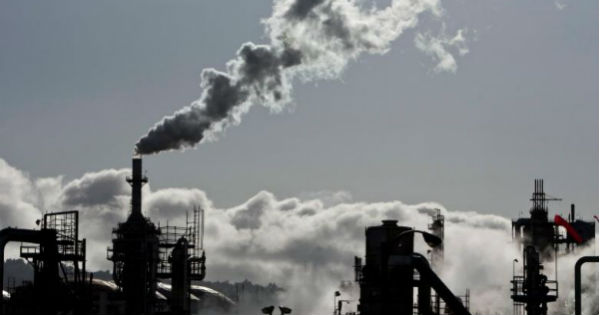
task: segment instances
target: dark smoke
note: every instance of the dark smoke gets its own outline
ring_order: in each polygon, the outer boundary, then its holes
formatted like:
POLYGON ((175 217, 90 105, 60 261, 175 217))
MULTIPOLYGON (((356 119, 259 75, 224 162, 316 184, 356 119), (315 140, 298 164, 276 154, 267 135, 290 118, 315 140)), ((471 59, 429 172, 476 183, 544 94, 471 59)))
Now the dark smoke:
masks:
POLYGON ((284 78, 281 73, 282 69, 294 66, 300 63, 301 57, 300 52, 292 49, 276 50, 269 46, 246 43, 239 50, 236 58, 228 63, 230 74, 211 69, 203 70, 201 77, 204 92, 199 100, 170 116, 165 117, 150 130, 146 136, 139 140, 136 146, 137 153, 143 154, 156 153, 163 150, 172 150, 187 147, 191 147, 203 139, 207 130, 216 127, 215 125, 229 119, 232 123, 236 120, 234 111, 243 104, 252 96, 263 102, 277 102, 281 100, 285 92, 284 78))
POLYGON ((291 99, 291 81, 295 76, 305 80, 337 77, 350 60, 357 58, 363 52, 382 54, 388 51, 390 43, 406 29, 416 26, 418 15, 428 10, 435 15, 440 15, 439 0, 392 0, 388 7, 380 9, 363 9, 357 0, 274 0, 272 16, 263 21, 270 40, 270 45, 244 44, 238 51, 236 57, 227 63, 227 69, 224 73, 213 69, 204 69, 201 76, 202 95, 197 101, 169 116, 165 117, 149 130, 136 144, 136 152, 140 154, 151 154, 166 150, 175 150, 189 148, 232 125, 239 124, 242 116, 256 103, 279 112, 291 99))
POLYGON ((323 3, 326 0, 306 0, 304 1, 295 1, 290 7, 286 14, 286 17, 291 18, 304 19, 313 9, 315 7, 323 3))

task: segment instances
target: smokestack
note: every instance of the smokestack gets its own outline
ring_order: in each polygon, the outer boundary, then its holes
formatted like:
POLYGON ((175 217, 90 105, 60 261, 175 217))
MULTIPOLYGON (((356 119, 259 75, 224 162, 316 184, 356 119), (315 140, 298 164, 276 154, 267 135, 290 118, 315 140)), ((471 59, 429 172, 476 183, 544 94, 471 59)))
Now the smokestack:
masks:
POLYGON ((132 159, 132 176, 126 178, 127 182, 131 184, 132 189, 131 200, 131 216, 142 216, 141 204, 142 198, 142 194, 141 189, 144 183, 148 181, 147 177, 143 176, 142 171, 142 161, 141 156, 134 156, 132 159))

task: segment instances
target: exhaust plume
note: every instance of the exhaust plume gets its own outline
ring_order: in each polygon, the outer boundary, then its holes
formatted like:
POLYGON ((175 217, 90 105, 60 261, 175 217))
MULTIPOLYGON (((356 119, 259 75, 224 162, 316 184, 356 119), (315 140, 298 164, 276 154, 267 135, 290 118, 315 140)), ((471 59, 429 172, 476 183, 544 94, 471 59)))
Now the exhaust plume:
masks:
POLYGON ((337 77, 350 60, 357 58, 361 53, 383 54, 389 50, 390 43, 407 29, 416 26, 419 14, 428 11, 437 16, 441 15, 440 0, 392 0, 388 7, 380 9, 372 8, 366 9, 359 5, 357 0, 274 0, 272 16, 263 20, 270 43, 266 45, 260 45, 249 42, 242 45, 235 58, 229 61, 224 72, 210 68, 202 70, 200 87, 204 90, 199 99, 155 124, 136 144, 136 152, 140 154, 151 154, 166 150, 174 150, 190 148, 230 126, 240 123, 242 115, 246 113, 253 104, 260 104, 277 113, 291 101, 292 81, 296 76, 305 81, 337 77))

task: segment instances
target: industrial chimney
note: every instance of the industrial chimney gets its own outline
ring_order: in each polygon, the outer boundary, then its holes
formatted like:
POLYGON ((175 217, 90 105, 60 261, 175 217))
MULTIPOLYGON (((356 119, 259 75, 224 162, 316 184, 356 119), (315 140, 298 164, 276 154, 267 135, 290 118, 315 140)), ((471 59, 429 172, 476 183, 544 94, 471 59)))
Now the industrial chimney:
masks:
POLYGON ((157 277, 156 272, 159 259, 159 240, 160 230, 148 219, 142 215, 142 195, 141 188, 148 180, 142 173, 142 161, 140 156, 134 156, 132 160, 132 176, 125 178, 132 188, 131 203, 131 213, 126 221, 120 224, 113 231, 113 247, 109 249, 108 259, 113 261, 113 277, 116 283, 122 291, 125 299, 126 315, 150 315, 155 313, 157 277))
POLYGON ((131 216, 133 217, 142 216, 141 206, 142 198, 142 194, 141 189, 143 185, 148 181, 147 177, 143 176, 142 171, 142 161, 141 156, 134 156, 132 159, 132 176, 126 178, 127 182, 131 185, 132 189, 131 200, 131 216))

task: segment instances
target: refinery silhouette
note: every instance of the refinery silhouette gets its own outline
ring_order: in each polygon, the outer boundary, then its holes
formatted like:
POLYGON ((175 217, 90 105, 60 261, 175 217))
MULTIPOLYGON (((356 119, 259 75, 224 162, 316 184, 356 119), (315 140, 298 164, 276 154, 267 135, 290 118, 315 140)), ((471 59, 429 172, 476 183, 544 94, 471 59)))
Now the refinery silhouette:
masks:
MULTIPOLYGON (((577 217, 575 204, 570 204, 567 216, 552 208, 553 203, 562 199, 550 195, 545 191, 543 179, 528 178, 535 175, 523 175, 519 182, 534 180, 528 214, 509 220, 503 217, 472 212, 451 212, 434 202, 406 205, 400 201, 372 203, 364 202, 347 203, 341 202, 331 207, 326 206, 328 200, 312 200, 305 202, 299 198, 276 199, 270 192, 262 191, 242 205, 228 209, 215 209, 202 191, 194 188, 195 197, 180 203, 183 193, 175 188, 169 191, 178 206, 174 207, 157 202, 150 207, 148 178, 141 159, 168 151, 184 151, 216 139, 227 129, 239 125, 253 107, 262 106, 272 113, 280 113, 293 106, 294 84, 339 79, 350 63, 365 55, 384 55, 392 49, 394 41, 407 32, 414 36, 415 51, 432 58, 436 64, 432 71, 456 73, 458 59, 469 52, 467 35, 470 29, 444 21, 444 9, 440 0, 390 0, 384 5, 358 0, 272 0, 270 15, 260 21, 264 27, 263 43, 244 42, 227 62, 223 70, 208 67, 201 70, 200 85, 202 91, 195 101, 167 115, 161 110, 160 118, 136 141, 130 169, 106 170, 94 174, 118 176, 118 182, 104 179, 101 186, 90 184, 85 187, 93 197, 107 195, 111 198, 93 198, 93 207, 88 207, 76 186, 95 176, 86 174, 81 180, 75 180, 67 185, 58 184, 63 198, 72 189, 72 203, 60 201, 46 204, 44 200, 30 207, 30 214, 35 212, 35 226, 20 207, 8 214, 9 219, 0 228, 0 282, 2 294, 0 301, 0 315, 246 315, 331 315, 556 315, 598 315, 598 281, 585 266, 594 266, 594 274, 597 278, 598 263, 596 234, 599 219, 577 217), (415 30, 416 25, 439 22, 441 29, 437 35, 428 28, 415 30), (179 208, 185 207, 185 219, 167 221, 183 214, 171 208, 179 208), (234 236, 244 235, 244 241, 221 241, 234 239, 234 236), (92 270, 98 266, 110 266, 110 270, 92 270), (11 257, 11 249, 17 248, 16 257, 11 257), (323 223, 322 230, 310 227, 323 223), (451 24, 453 28, 452 34, 445 33, 451 24), (506 306, 501 310, 493 310, 499 305, 506 306), (487 235, 477 233, 486 228, 487 235), (260 231, 261 224, 270 226, 260 231), (479 265, 480 260, 492 263, 479 265), (104 214, 103 209, 110 207, 110 211, 104 214), (321 305, 327 300, 327 310, 321 305), (20 226, 6 226, 18 222, 20 226), (340 286, 331 286, 332 280, 340 286), (255 263, 248 267, 249 259, 255 263), (285 283, 280 283, 271 279, 278 279, 285 283), (349 280, 346 275, 354 276, 349 280), (459 281, 464 278, 470 281, 459 281)), ((483 165, 493 165, 497 160, 487 159, 501 149, 495 147, 499 139, 510 144, 507 148, 521 154, 511 146, 515 132, 529 133, 531 129, 542 129, 537 136, 545 140, 535 143, 541 145, 552 137, 547 132, 548 128, 533 128, 545 124, 549 126, 555 124, 532 119, 528 114, 515 115, 513 106, 496 110, 497 103, 512 102, 520 106, 527 102, 533 102, 535 119, 548 112, 561 112, 554 107, 542 108, 540 104, 555 96, 548 82, 527 77, 541 72, 544 80, 552 76, 545 73, 550 67, 546 64, 537 67, 545 71, 531 71, 527 63, 525 75, 518 73, 520 80, 529 80, 535 83, 511 81, 486 69, 480 70, 479 64, 468 69, 478 75, 455 86, 467 85, 466 98, 453 100, 458 103, 467 103, 465 113, 446 105, 457 105, 443 98, 454 94, 453 90, 444 86, 454 85, 454 79, 442 80, 439 99, 429 99, 437 88, 429 81, 418 81, 410 73, 400 80, 395 70, 385 74, 375 73, 381 80, 370 82, 382 89, 363 93, 369 97, 355 102, 354 106, 372 112, 376 103, 383 102, 387 94, 388 105, 394 109, 379 126, 379 118, 365 118, 362 113, 343 116, 338 113, 332 114, 332 126, 343 121, 348 129, 356 133, 344 135, 349 155, 372 155, 381 148, 359 147, 356 143, 369 144, 378 142, 382 135, 372 136, 372 129, 381 128, 391 143, 388 147, 403 147, 382 151, 381 155, 401 156, 410 151, 417 152, 412 158, 419 161, 419 170, 407 175, 407 186, 414 186, 420 197, 438 199, 438 195, 421 195, 430 192, 429 183, 418 185, 417 177, 444 163, 446 156, 437 153, 455 146, 460 148, 453 152, 457 160, 470 154, 459 150, 472 145, 468 136, 479 133, 479 128, 486 130, 478 140, 486 144, 477 150, 486 153, 466 162, 451 175, 458 178, 464 170, 471 171, 471 164, 475 159, 483 165), (495 111, 486 112, 459 131, 448 132, 451 136, 441 141, 442 147, 421 136, 414 138, 410 132, 432 129, 435 137, 446 132, 447 125, 462 125, 461 116, 477 109, 474 105, 489 98, 493 102, 484 104, 495 111), (397 103, 416 103, 412 109, 422 115, 423 121, 410 117, 402 121, 397 118, 398 113, 405 115, 404 108, 397 110, 397 103), (487 71, 510 83, 515 95, 505 91, 498 83, 480 75, 487 71), (392 91, 383 92, 389 82, 396 84, 405 84, 403 92, 392 91), (395 127, 406 122, 418 122, 403 129, 390 131, 387 124, 395 127), (396 144, 407 139, 415 143, 408 149, 396 144), (415 95, 403 99, 399 94, 415 89, 415 95), (504 121, 509 115, 521 117, 519 121, 504 121), (509 99, 497 99, 495 94, 510 95, 509 99), (445 111, 440 111, 440 107, 427 107, 440 102, 445 111), (398 135, 410 134, 398 142, 398 135), (483 94, 485 89, 492 90, 492 94, 483 94), (473 86, 482 81, 489 85, 473 86), (425 152, 418 151, 428 147, 434 148, 425 152), (496 127, 497 134, 487 130, 496 127), (498 126, 488 126, 491 120, 498 126), (424 161, 434 155, 437 159, 424 161), (466 143, 462 148, 457 142, 466 143), (356 135, 365 137, 357 140, 356 135), (533 89, 539 85, 541 90, 533 89)), ((29 48, 30 38, 19 34, 17 44, 26 43, 27 55, 19 50, 16 57, 25 56, 29 68, 35 69, 35 76, 55 78, 55 74, 39 74, 38 69, 45 69, 46 65, 38 66, 28 54, 36 49, 29 48)), ((262 130, 242 139, 247 146, 237 151, 220 154, 242 156, 251 150, 262 151, 273 144, 266 142, 263 147, 253 147, 253 141, 265 135, 262 130)), ((338 163, 345 154, 337 151, 336 143, 326 143, 310 152, 301 148, 288 154, 300 159, 325 147, 332 151, 333 163, 338 163)), ((232 16, 214 18, 210 16, 205 22, 207 33, 221 42, 223 27, 214 20, 233 21, 232 16)), ((155 59, 171 55, 171 63, 181 64, 178 46, 156 40, 156 46, 169 46, 167 52, 157 51, 155 59)), ((267 162, 265 168, 255 171, 275 174, 260 180, 279 182, 294 181, 293 176, 287 177, 267 162)), ((560 81, 560 101, 578 106, 576 111, 569 107, 563 111, 575 116, 580 110, 581 105, 590 103, 585 99, 564 101, 567 82, 560 81)), ((330 174, 323 174, 317 179, 311 178, 311 173, 304 171, 322 162, 317 156, 311 165, 303 165, 296 174, 306 175, 306 187, 317 189, 313 183, 330 174)), ((360 176, 340 177, 339 182, 349 179, 366 187, 380 178, 366 171, 363 178, 377 178, 367 183, 362 183, 360 176)), ((127 27, 149 21, 154 22, 155 16, 150 14, 137 20, 124 13, 127 27)), ((88 100, 97 98, 96 86, 88 89, 95 91, 88 96, 76 86, 72 89, 64 88, 66 95, 81 94, 88 100)), ((31 94, 12 87, 23 71, 19 64, 16 77, 2 78, 5 85, 23 95, 31 94)), ((579 141, 589 150, 590 144, 581 140, 581 134, 567 134, 564 138, 574 143, 579 141)), ((36 186, 38 182, 24 177, 36 187, 22 195, 43 195, 43 189, 36 186)), ((127 71, 138 68, 137 64, 130 65, 130 55, 119 56, 118 61, 127 65, 127 71)), ((378 187, 368 187, 373 192, 385 186, 389 193, 398 187, 383 180, 378 187)), ((396 167, 396 160, 385 165, 368 164, 385 172, 396 167)), ((39 145, 47 139, 24 132, 25 139, 36 138, 31 147, 39 145)), ((39 112, 27 113, 27 121, 23 126, 33 126, 36 122, 31 117, 39 116, 39 112)), ((105 44, 105 49, 95 49, 95 42, 89 46, 104 54, 120 48, 105 44)), ((569 121, 567 130, 583 125, 591 125, 588 121, 569 121)), ((189 178, 206 175, 190 171, 191 161, 183 170, 189 178)), ((359 72, 354 73, 361 85, 373 79, 359 72)), ((135 96, 138 104, 163 92, 162 88, 157 94, 135 96)), ((150 65, 152 75, 172 66, 162 64, 160 59, 160 68, 150 65)), ((222 190, 228 201, 232 191, 238 191, 240 186, 232 186, 222 190)), ((340 104, 351 100, 353 94, 338 93, 340 104)), ((10 196, 0 201, 0 206, 20 203, 10 196)), ((87 146, 107 139, 91 139, 87 136, 81 136, 87 146)), ((140 86, 129 87, 129 77, 122 91, 142 91, 140 86)), ((507 51, 518 51, 519 43, 512 38, 507 51)), ((574 34, 568 33, 568 44, 577 43, 571 46, 588 46, 576 42, 574 34)), ((464 187, 447 189, 448 182, 441 180, 437 190, 456 190, 464 187)), ((155 44, 155 34, 139 35, 144 40, 155 44)), ((569 55, 567 64, 587 54, 577 51, 577 55, 569 55)), ((309 130, 313 115, 302 123, 302 131, 309 130)), ((241 183, 223 176, 223 182, 233 181, 242 186, 255 179, 244 178, 245 182, 241 183)), ((313 133, 302 133, 303 138, 320 137, 320 129, 313 133)), ((118 44, 135 42, 136 37, 130 34, 118 44)), ((494 180, 482 174, 479 182, 473 181, 476 185, 494 180)), ((587 64, 577 65, 574 72, 583 72, 589 68, 587 64)), ((351 173, 363 165, 350 163, 347 169, 351 173)), ((553 3, 560 10, 566 9, 567 5, 558 0, 553 3)), ((3 68, 12 65, 11 59, 7 58, 1 62, 3 68)), ((58 24, 71 30, 71 25, 57 18, 58 24)), ((580 95, 594 94, 578 88, 573 90, 580 95)), ((435 170, 426 176, 432 181, 437 181, 435 170)), ((179 36, 160 29, 171 40, 179 36)), ((536 150, 536 163, 540 162, 538 157, 548 153, 536 150)), ((525 38, 526 42, 538 44, 538 38, 525 38)), ((121 109, 125 101, 119 98, 115 107, 121 109)), ((207 40, 207 57, 213 52, 211 45, 207 40)), ((283 133, 278 137, 286 141, 293 137, 283 133)), ((110 76, 99 71, 111 80, 128 72, 110 76)), ((577 152, 569 141, 566 151, 577 152)), ((138 109, 131 109, 132 116, 141 116, 138 109)), ((315 167, 312 174, 322 171, 326 166, 315 167)), ((5 176, 9 179, 0 182, 1 190, 4 183, 13 181, 11 176, 5 176)), ((76 38, 98 37, 76 33, 76 38)), ((126 116, 126 128, 135 124, 126 116)), ((531 138, 522 137, 519 142, 528 144, 531 138)), ((69 49, 66 60, 73 56, 79 56, 69 49)), ((572 155, 593 157, 598 155, 577 153, 572 155)), ((556 77, 566 77, 569 82, 571 77, 562 72, 556 77)), ((366 86, 353 87, 362 94, 366 86)), ((221 178, 221 172, 215 171, 212 178, 221 178)), ((113 145, 116 132, 106 143, 113 145)), ((585 76, 582 82, 598 82, 585 76)), ((159 27, 167 26, 161 15, 160 23, 159 27)), ((506 213, 516 213, 517 209, 505 209, 506 213)), ((477 37, 479 33, 474 29, 470 37, 477 37)), ((531 8, 527 8, 527 23, 531 13, 531 8)), ((78 155, 72 154, 78 160, 88 161, 78 155)), ((236 8, 236 14, 241 11, 240 16, 248 13, 236 8)), ((86 122, 77 115, 77 123, 86 122)), ((490 202, 484 197, 478 196, 482 202, 490 202)), ((496 205, 499 209, 505 206, 499 201, 496 205)), ((535 61, 544 60, 536 53, 535 61)), ((10 139, 11 142, 28 143, 24 141, 10 139)), ((60 75, 70 72, 61 68, 60 75)), ((527 198, 523 198, 523 205, 529 204, 527 198)), ((46 54, 48 46, 39 50, 46 54)), ((528 165, 516 170, 524 172, 528 165)), ((40 91, 53 90, 44 86, 40 91)), ((169 79, 177 73, 163 76, 169 79)), ((216 184, 206 179, 206 185, 216 184)), ((555 37, 544 35, 554 42, 555 37)), ((486 24, 486 32, 493 28, 486 24)), ((79 42, 65 47, 79 46, 79 42)), ((72 67, 80 71, 76 62, 72 67)), ((325 111, 319 111, 318 115, 326 115, 325 111)), ((561 159, 560 164, 571 165, 561 159)), ((15 20, 21 20, 19 11, 15 20)), ((448 163, 447 168, 458 166, 448 163)), ((89 81, 78 77, 76 81, 89 81)), ((112 81, 104 85, 113 87, 112 81)), ((14 100, 8 96, 7 104, 14 100)), ((49 130, 55 126, 42 126, 49 130)), ((4 160, 0 159, 0 166, 4 166, 4 160)), ((543 165, 545 171, 552 166, 543 165)), ((452 178, 451 185, 459 181, 452 178)), ((178 17, 177 24, 185 19, 178 17)), ((77 133, 70 129, 68 135, 77 133)), ((6 169, 14 171, 7 163, 6 169)), ((594 209, 584 209, 585 214, 594 209)), ((220 5, 228 1, 216 1, 220 5)), ((595 59, 598 51, 592 51, 595 59)), ((295 142, 289 146, 301 146, 295 142)), ((502 172, 507 169, 499 169, 495 172, 502 172)), ((172 86, 163 90, 176 89, 172 86)), ((224 166, 231 170, 231 164, 224 166)), ((597 114, 597 106, 592 111, 597 114)), ((120 81, 113 86, 124 83, 120 81)))
MULTIPOLYGON (((1 314, 126 314, 130 315, 155 314, 240 314, 238 286, 234 297, 202 284, 207 272, 206 264, 207 256, 203 247, 204 211, 197 207, 191 209, 184 226, 163 225, 157 224, 143 214, 142 187, 148 180, 143 174, 142 160, 139 156, 132 159, 131 175, 124 179, 131 185, 131 206, 128 218, 112 230, 112 245, 108 246, 106 258, 114 265, 112 271, 97 278, 86 269, 87 240, 79 238, 79 211, 48 212, 38 221, 39 229, 6 228, 0 231, 0 263, 4 272, 4 246, 10 242, 20 242, 20 256, 33 270, 33 278, 18 284, 7 280, 13 275, 0 272, 0 283, 4 283, 1 314)), ((381 225, 368 227, 365 232, 365 257, 354 257, 355 281, 360 291, 355 311, 344 307, 347 301, 338 290, 334 295, 334 313, 367 315, 404 314, 440 315, 445 314, 470 315, 470 292, 467 287, 464 295, 459 295, 445 284, 436 271, 444 267, 444 258, 452 253, 444 253, 445 219, 439 210, 431 216, 431 222, 424 230, 400 225, 392 218, 383 221, 381 225), (415 252, 414 240, 420 235, 429 248, 426 255, 415 252)), ((536 178, 531 203, 530 216, 512 221, 514 244, 522 249, 522 274, 513 273, 510 292, 506 293, 513 301, 513 314, 548 315, 548 304, 556 301, 559 294, 558 282, 544 273, 544 266, 555 263, 561 254, 573 252, 577 247, 595 241, 595 223, 576 219, 574 204, 566 220, 557 214, 552 221, 548 216, 548 203, 557 199, 545 194, 543 180, 536 178)), ((560 270, 573 273, 575 284, 575 315, 582 315, 581 267, 585 263, 598 262, 598 256, 582 256, 570 270, 560 270)), ((257 294, 252 297, 256 314, 290 313, 294 310, 284 305, 257 307, 258 303, 276 303, 276 299, 263 299, 257 294)), ((275 286, 269 292, 273 294, 280 289, 275 286)))

